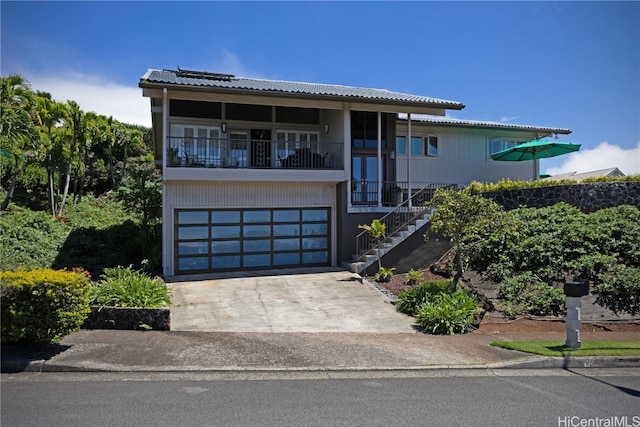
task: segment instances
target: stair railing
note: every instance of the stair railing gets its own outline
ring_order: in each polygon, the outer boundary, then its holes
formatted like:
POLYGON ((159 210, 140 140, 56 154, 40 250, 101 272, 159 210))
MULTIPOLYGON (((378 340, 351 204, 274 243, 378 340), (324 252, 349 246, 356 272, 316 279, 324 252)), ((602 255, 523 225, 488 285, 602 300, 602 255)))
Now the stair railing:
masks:
MULTIPOLYGON (((454 184, 429 184, 414 193, 393 210, 380 218, 381 222, 386 225, 386 239, 382 243, 390 240, 398 235, 419 217, 432 212, 432 207, 428 205, 437 189, 443 189, 454 190, 458 186, 454 184)), ((366 257, 370 255, 374 255, 377 248, 377 241, 367 231, 363 231, 356 236, 356 256, 355 263, 360 262, 366 257)))

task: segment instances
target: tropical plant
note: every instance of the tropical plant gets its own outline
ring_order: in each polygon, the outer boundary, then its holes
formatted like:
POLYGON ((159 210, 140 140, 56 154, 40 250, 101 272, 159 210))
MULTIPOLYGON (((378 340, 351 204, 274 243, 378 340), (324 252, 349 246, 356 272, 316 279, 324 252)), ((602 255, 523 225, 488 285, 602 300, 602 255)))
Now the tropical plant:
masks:
POLYGON ((127 267, 120 267, 105 269, 100 282, 91 289, 90 300, 91 305, 96 306, 105 306, 135 308, 157 308, 169 306, 171 301, 170 292, 165 283, 159 278, 152 278, 138 270, 134 270, 132 266, 127 267))
POLYGON ((448 293, 440 293, 424 303, 418 309, 416 315, 416 320, 419 325, 423 327, 426 332, 434 334, 446 334, 450 335, 467 332, 473 323, 475 316, 479 309, 480 305, 476 297, 463 290, 459 290, 452 294, 448 293))
POLYGON ((427 301, 431 300, 434 296, 443 293, 451 293, 451 280, 439 280, 437 281, 424 281, 414 288, 403 291, 398 297, 396 304, 396 309, 401 312, 409 315, 414 316, 421 305, 427 301))
POLYGON ((391 279, 396 268, 390 268, 380 267, 376 275, 376 281, 381 282, 389 282, 391 279))
POLYGON ((378 264, 378 271, 382 268, 381 262, 382 250, 382 243, 386 238, 386 224, 379 219, 374 219, 370 225, 359 225, 358 228, 362 229, 369 233, 371 238, 375 239, 376 243, 376 248, 378 264))
POLYGON ((14 194, 18 176, 23 170, 27 153, 34 148, 36 132, 31 114, 33 109, 34 97, 29 84, 22 76, 15 74, 6 77, 0 77, 0 156, 10 159, 10 162, 4 162, 9 170, 9 177, 10 181, 6 195, 0 206, 0 211, 6 210, 14 194))
POLYGON ((422 279, 423 274, 421 270, 418 270, 411 268, 408 272, 406 276, 406 284, 409 286, 414 287, 419 284, 422 279))

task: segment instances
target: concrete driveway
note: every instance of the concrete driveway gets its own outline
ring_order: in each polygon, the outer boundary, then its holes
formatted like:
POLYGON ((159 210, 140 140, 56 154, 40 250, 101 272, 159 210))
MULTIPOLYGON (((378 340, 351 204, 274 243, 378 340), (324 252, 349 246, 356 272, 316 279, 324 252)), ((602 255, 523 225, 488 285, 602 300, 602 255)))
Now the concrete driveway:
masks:
POLYGON ((223 332, 344 332, 389 333, 414 333, 413 318, 397 312, 388 299, 366 282, 362 284, 358 275, 341 269, 329 268, 314 271, 287 270, 245 274, 241 277, 232 277, 208 279, 204 276, 176 277, 177 281, 169 283, 173 293, 173 304, 171 308, 171 330, 178 331, 223 332))

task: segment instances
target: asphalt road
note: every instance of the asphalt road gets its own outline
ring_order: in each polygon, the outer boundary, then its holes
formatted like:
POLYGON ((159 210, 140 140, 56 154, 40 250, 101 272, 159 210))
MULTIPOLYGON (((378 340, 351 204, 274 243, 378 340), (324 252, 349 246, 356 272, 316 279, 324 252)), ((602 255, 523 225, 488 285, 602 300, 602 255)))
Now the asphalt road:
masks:
POLYGON ((597 425, 640 426, 640 372, 636 369, 594 370, 571 371, 557 370, 440 370, 403 373, 285 373, 272 376, 267 373, 237 374, 154 374, 100 373, 3 374, 1 384, 1 423, 3 427, 20 426, 348 426, 566 426, 597 425))

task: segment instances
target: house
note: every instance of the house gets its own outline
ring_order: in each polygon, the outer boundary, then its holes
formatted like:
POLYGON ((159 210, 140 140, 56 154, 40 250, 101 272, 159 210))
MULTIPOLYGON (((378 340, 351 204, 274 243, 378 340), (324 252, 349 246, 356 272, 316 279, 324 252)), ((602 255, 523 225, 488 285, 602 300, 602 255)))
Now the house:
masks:
POLYGON ((623 177, 626 175, 616 167, 611 168, 593 171, 579 173, 575 172, 571 172, 549 176, 542 179, 549 181, 572 180, 579 182, 585 179, 599 178, 604 177, 616 178, 617 177, 623 177))
POLYGON ((571 131, 564 129, 445 119, 446 111, 464 109, 460 102, 376 89, 236 77, 232 75, 188 70, 150 70, 138 82, 144 96, 150 98, 156 163, 163 175, 163 275, 314 266, 336 266, 353 259, 353 254, 371 251, 369 239, 358 237, 358 225, 383 216, 417 230, 423 223, 416 224, 415 216, 419 206, 436 188, 464 186, 473 180, 492 181, 502 178, 529 179, 532 162, 494 162, 489 154, 520 142, 571 131))

